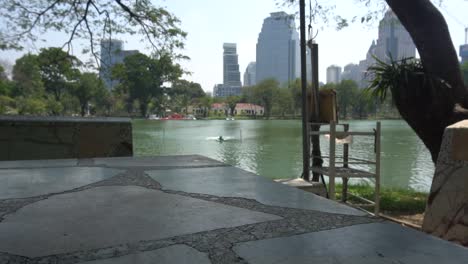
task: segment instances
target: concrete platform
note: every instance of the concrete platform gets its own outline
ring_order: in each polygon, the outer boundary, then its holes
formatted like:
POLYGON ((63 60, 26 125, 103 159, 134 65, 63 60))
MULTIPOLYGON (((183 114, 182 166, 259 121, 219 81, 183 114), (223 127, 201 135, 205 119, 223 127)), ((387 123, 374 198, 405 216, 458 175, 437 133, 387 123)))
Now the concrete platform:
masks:
POLYGON ((357 210, 298 189, 293 188, 201 156, 167 156, 162 157, 111 158, 101 159, 0 162, 0 263, 86 263, 90 264, 125 263, 425 263, 467 263, 468 249, 431 236, 368 216, 357 210))

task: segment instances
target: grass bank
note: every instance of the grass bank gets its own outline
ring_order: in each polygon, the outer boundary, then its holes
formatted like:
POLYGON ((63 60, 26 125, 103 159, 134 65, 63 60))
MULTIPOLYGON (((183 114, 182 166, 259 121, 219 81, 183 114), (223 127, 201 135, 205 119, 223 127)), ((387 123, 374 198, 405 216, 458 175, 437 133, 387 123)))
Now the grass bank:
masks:
MULTIPOLYGON (((419 192, 407 189, 387 188, 381 188, 381 198, 380 202, 381 206, 381 211, 386 212, 406 214, 416 214, 423 213, 425 209, 428 193, 419 192)), ((370 200, 374 200, 374 187, 366 185, 349 185, 348 187, 349 193, 363 197, 370 200)), ((341 191, 342 187, 341 185, 337 185, 337 197, 341 198, 341 191)), ((349 202, 357 202, 359 201, 349 196, 349 202)))

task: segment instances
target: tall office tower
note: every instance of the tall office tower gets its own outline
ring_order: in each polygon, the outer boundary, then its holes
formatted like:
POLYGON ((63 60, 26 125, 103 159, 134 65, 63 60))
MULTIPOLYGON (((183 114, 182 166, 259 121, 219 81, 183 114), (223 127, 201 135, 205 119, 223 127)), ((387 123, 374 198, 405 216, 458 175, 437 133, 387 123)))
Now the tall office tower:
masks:
POLYGON ((327 68, 327 84, 332 83, 338 84, 341 80, 341 67, 334 65, 332 65, 327 68))
POLYGON ((224 51, 223 56, 223 84, 231 86, 241 86, 240 75, 236 45, 235 43, 224 43, 223 46, 224 51))
POLYGON ((113 88, 119 83, 111 78, 111 73, 112 67, 119 63, 123 63, 124 60, 127 56, 138 53, 138 50, 123 50, 123 42, 120 40, 102 40, 100 44, 101 48, 100 52, 101 60, 101 65, 99 75, 104 82, 107 88, 111 90, 113 88))
POLYGON ((252 86, 256 84, 256 62, 250 62, 247 67, 244 74, 244 82, 243 86, 245 87, 248 86, 252 86))
POLYGON ((262 29, 259 35, 256 50, 256 83, 269 78, 273 78, 282 84, 287 83, 295 79, 300 77, 300 49, 299 36, 296 30, 294 16, 283 12, 270 13, 270 17, 264 19, 262 29))
POLYGON ((414 43, 411 37, 407 31, 401 23, 396 16, 393 11, 390 10, 386 12, 384 17, 379 24, 379 37, 378 37, 375 49, 375 56, 381 60, 386 62, 390 62, 390 58, 394 60, 399 60, 410 57, 415 57, 416 53, 416 48, 414 43))
POLYGON ((223 46, 223 85, 217 86, 217 91, 214 96, 221 97, 232 96, 232 95, 236 96, 241 95, 241 86, 239 66, 238 61, 237 49, 235 43, 224 43, 223 46))

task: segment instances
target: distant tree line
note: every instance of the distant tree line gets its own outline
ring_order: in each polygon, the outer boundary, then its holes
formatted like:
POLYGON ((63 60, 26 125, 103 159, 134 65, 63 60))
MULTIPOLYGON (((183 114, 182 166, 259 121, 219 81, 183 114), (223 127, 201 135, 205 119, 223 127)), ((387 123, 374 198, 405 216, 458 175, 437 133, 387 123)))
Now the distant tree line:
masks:
MULTIPOLYGON (((268 118, 273 116, 280 118, 295 118, 301 116, 302 95, 300 78, 282 87, 279 84, 275 79, 268 79, 250 87, 244 87, 242 96, 237 97, 237 102, 243 102, 257 104, 263 106, 265 110, 265 117, 268 118)), ((344 80, 337 84, 329 84, 325 85, 320 89, 335 89, 337 96, 337 106, 340 119, 365 119, 371 117, 380 117, 393 118, 398 117, 397 110, 393 107, 392 102, 388 100, 382 103, 371 96, 366 90, 359 88, 357 83, 352 80, 344 80)), ((236 98, 227 98, 232 102, 236 98)), ((312 88, 308 87, 309 91, 312 88)))
POLYGON ((27 54, 16 60, 12 70, 11 79, 7 76, 4 68, 0 66, 0 114, 41 115, 56 115, 69 116, 73 115, 128 116, 141 116, 145 117, 151 113, 163 115, 168 108, 179 112, 194 103, 203 105, 212 104, 199 84, 180 79, 183 72, 180 66, 172 61, 172 57, 168 54, 150 57, 143 54, 137 54, 126 57, 122 64, 116 65, 112 70, 113 77, 119 83, 115 89, 109 90, 95 72, 84 72, 84 66, 78 59, 59 48, 46 48, 40 50, 39 54, 27 54), (172 83, 172 88, 165 87, 172 83))

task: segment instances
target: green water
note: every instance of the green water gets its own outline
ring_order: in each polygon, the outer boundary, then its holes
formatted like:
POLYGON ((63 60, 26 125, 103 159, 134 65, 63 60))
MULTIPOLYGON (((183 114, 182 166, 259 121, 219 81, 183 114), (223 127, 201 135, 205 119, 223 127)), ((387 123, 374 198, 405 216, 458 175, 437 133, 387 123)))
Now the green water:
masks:
MULTIPOLYGON (((154 121, 138 120, 133 123, 134 128, 133 133, 136 156, 164 155, 200 154, 247 170, 269 178, 291 178, 300 176, 302 169, 302 149, 301 122, 296 120, 250 120, 228 121, 220 120, 200 121, 154 121), (216 140, 220 136, 224 136, 225 142, 220 142, 216 140)), ((409 188, 421 191, 428 191, 431 184, 434 167, 429 154, 422 143, 404 121, 389 120, 382 122, 382 186, 389 187, 409 188)), ((373 156, 373 138, 355 137, 350 147, 350 153, 353 157, 369 159, 373 156)), ((375 125, 375 121, 349 121, 350 129, 358 131, 370 131, 375 125)), ((325 154, 328 150, 327 140, 322 136, 322 150, 325 154)))

